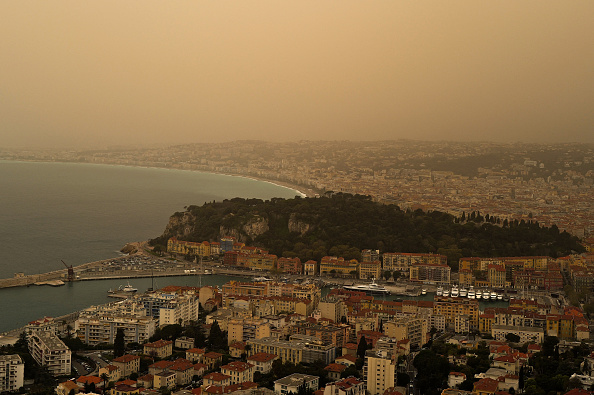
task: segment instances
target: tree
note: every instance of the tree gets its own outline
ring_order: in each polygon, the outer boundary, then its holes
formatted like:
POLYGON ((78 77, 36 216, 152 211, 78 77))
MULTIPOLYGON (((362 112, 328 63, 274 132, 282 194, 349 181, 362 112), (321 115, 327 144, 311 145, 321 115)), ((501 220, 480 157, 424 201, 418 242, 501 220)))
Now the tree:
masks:
POLYGON ((510 332, 506 334, 505 338, 510 342, 514 343, 518 343, 520 340, 520 336, 514 333, 510 332))
POLYGON ((226 333, 221 330, 219 325, 216 320, 211 326, 208 340, 211 348, 215 350, 226 350, 228 349, 226 333))
POLYGON ((121 356, 125 354, 125 336, 123 328, 119 328, 116 333, 116 336, 114 340, 114 357, 116 358, 121 356))
POLYGON ((413 360, 413 364, 418 372, 418 385, 421 391, 421 393, 430 395, 435 394, 439 394, 447 378, 449 371, 449 364, 446 358, 437 354, 431 350, 426 349, 419 352, 413 360))
POLYGON ((104 388, 108 388, 109 380, 109 375, 106 373, 102 373, 100 377, 102 380, 104 384, 104 388))
POLYGON ((362 359, 365 359, 365 354, 367 350, 367 344, 365 336, 361 336, 357 349, 357 356, 362 359))
POLYGON ((355 365, 349 365, 341 374, 341 378, 346 378, 352 376, 358 378, 360 377, 360 373, 358 369, 357 369, 355 365))

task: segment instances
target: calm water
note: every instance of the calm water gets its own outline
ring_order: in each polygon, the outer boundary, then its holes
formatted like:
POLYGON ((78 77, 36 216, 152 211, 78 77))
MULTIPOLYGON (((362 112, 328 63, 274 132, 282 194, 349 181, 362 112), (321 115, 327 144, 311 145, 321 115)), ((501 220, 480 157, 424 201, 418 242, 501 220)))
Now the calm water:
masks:
MULTIPOLYGON (((174 211, 184 211, 184 206, 237 197, 269 199, 273 197, 291 198, 297 195, 295 191, 268 183, 239 177, 177 170, 82 164, 36 163, 0 161, 0 278, 12 277, 16 271, 31 274, 46 272, 63 268, 61 260, 73 265, 117 256, 126 242, 146 240, 160 235, 174 211)), ((72 312, 93 304, 106 303, 106 290, 120 285, 121 280, 70 284, 61 288, 39 287, 0 289, 0 332, 20 326, 27 322, 45 316, 56 316, 72 312)), ((171 284, 185 285, 190 277, 181 277, 179 282, 171 284)), ((146 283, 135 284, 140 289, 148 288, 146 283)))
MULTIPOLYGON (((51 317, 56 317, 83 309, 90 306, 113 302, 119 300, 107 297, 109 289, 117 289, 120 285, 124 285, 128 282, 140 292, 145 292, 151 285, 151 278, 144 278, 140 279, 117 279, 85 281, 70 283, 60 287, 40 286, 34 286, 4 289, 0 289, 1 307, 2 313, 0 323, 0 333, 24 326, 29 322, 46 316, 51 317)), ((164 278, 154 278, 155 288, 159 288, 169 285, 199 286, 199 276, 177 276, 164 278)), ((222 285, 230 280, 242 280, 242 278, 228 276, 213 275, 209 276, 202 276, 202 285, 222 285)))
POLYGON ((79 164, 9 162, 0 160, 0 278, 12 277, 14 273, 23 271, 27 274, 46 272, 63 268, 62 260, 69 264, 78 265, 86 262, 115 257, 126 242, 146 240, 158 236, 163 232, 170 216, 177 211, 183 211, 185 206, 236 197, 244 197, 268 199, 275 197, 291 198, 297 195, 295 191, 268 183, 244 178, 188 171, 79 164))

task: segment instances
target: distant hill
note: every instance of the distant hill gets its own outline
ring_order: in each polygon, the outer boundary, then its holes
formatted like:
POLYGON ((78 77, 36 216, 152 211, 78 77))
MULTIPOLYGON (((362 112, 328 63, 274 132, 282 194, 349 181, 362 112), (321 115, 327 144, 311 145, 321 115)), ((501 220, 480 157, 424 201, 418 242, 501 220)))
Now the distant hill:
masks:
POLYGON ((480 213, 472 216, 473 220, 466 222, 442 212, 404 211, 395 205, 386 205, 373 202, 370 197, 338 193, 333 195, 315 198, 274 199, 269 200, 235 198, 221 202, 206 203, 202 206, 189 206, 185 212, 178 212, 171 217, 163 235, 150 241, 154 245, 165 246, 168 238, 175 236, 179 239, 190 241, 218 241, 221 236, 233 236, 249 245, 260 246, 279 256, 292 257, 297 256, 303 261, 311 259, 317 260, 327 255, 343 256, 348 259, 359 259, 361 249, 378 249, 382 252, 409 252, 440 253, 448 256, 448 261, 455 267, 460 257, 515 256, 545 255, 556 257, 584 251, 577 238, 565 232, 560 232, 556 226, 550 228, 540 227, 538 223, 513 222, 509 224, 486 216, 492 222, 482 222, 486 219, 480 213))

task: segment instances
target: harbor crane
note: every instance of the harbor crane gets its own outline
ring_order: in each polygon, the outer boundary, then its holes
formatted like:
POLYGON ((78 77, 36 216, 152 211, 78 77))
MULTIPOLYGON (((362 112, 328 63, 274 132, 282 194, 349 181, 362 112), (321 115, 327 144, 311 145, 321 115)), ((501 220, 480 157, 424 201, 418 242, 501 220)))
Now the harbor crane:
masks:
POLYGON ((75 280, 74 271, 73 267, 71 264, 70 266, 66 264, 63 260, 61 260, 64 265, 67 269, 67 281, 71 282, 75 280))

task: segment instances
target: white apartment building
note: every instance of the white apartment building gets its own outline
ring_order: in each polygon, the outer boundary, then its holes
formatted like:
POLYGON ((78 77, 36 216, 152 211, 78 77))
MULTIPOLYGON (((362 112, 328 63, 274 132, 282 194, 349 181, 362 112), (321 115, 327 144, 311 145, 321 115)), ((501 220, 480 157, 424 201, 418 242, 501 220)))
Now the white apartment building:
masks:
POLYGON ((28 347, 31 355, 38 364, 47 368, 50 373, 55 376, 63 375, 67 375, 71 373, 71 351, 55 334, 40 332, 32 334, 28 338, 28 347))
POLYGON ((0 355, 0 392, 11 391, 16 391, 22 387, 24 383, 24 363, 19 355, 13 354, 15 355, 0 355))
POLYGON ((396 361, 387 353, 380 351, 376 353, 371 351, 369 351, 365 358, 364 372, 364 376, 366 379, 367 389, 371 395, 380 395, 384 393, 386 389, 396 386, 396 361))
POLYGON ((297 394, 300 386, 305 385, 309 390, 316 391, 319 386, 319 377, 299 373, 295 373, 275 381, 274 390, 276 394, 285 395, 290 393, 297 394))
POLYGON ((85 343, 91 345, 95 345, 104 343, 111 344, 114 342, 118 329, 123 329, 126 343, 134 342, 142 344, 154 335, 156 327, 156 320, 151 317, 143 317, 120 315, 117 313, 107 313, 93 314, 81 313, 75 324, 78 338, 85 343))
POLYGON ((331 297, 327 297, 322 299, 318 305, 318 309, 320 312, 322 318, 330 319, 337 323, 341 322, 341 318, 346 315, 346 307, 343 300, 331 297))
POLYGON ((199 298, 194 294, 186 294, 178 296, 174 299, 170 300, 163 306, 159 310, 159 326, 178 324, 183 326, 188 325, 191 321, 195 321, 198 319, 199 305, 199 298))

